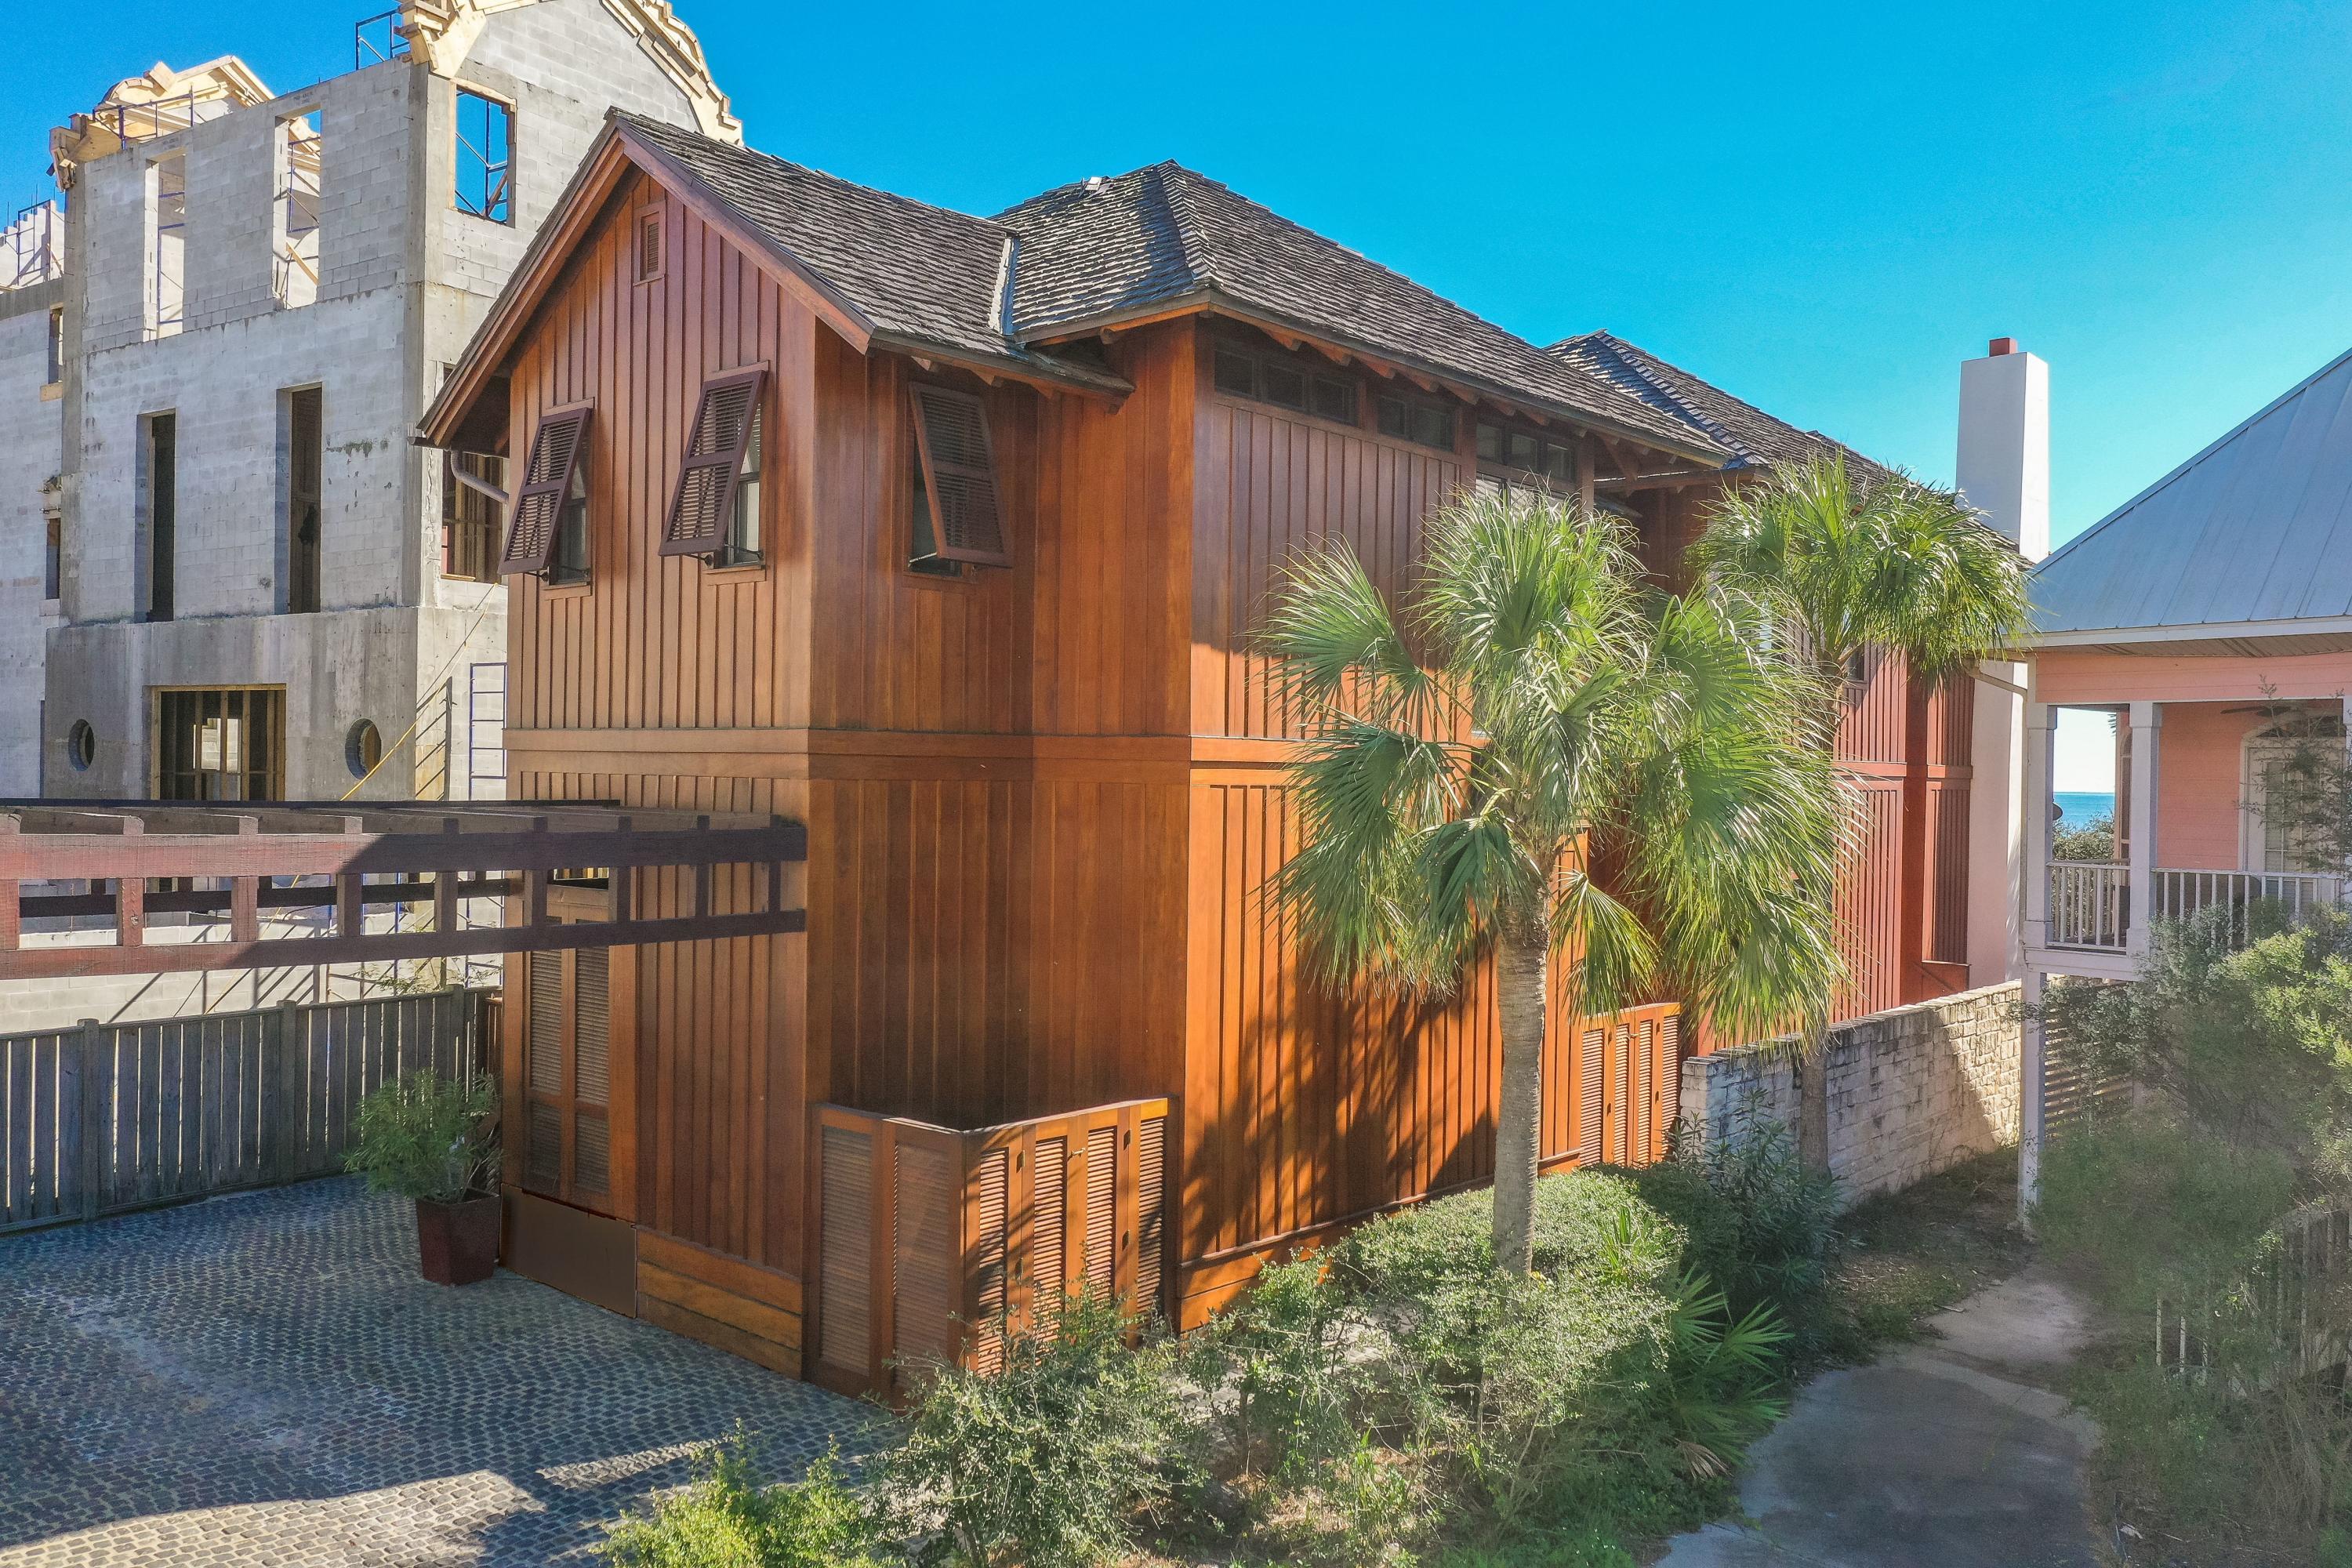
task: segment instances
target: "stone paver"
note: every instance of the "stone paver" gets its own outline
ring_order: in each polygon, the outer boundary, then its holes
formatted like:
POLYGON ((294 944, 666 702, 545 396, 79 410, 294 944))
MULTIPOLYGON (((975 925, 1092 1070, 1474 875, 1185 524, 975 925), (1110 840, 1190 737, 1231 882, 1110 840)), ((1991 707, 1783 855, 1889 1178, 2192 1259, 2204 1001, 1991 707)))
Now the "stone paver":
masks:
POLYGON ((1675 1539, 1658 1568, 2084 1568, 2096 1563, 2084 1497, 2084 1463, 2095 1436, 2090 1423, 2050 1387, 2085 1337, 2082 1307, 2056 1281, 2032 1268, 1931 1321, 1937 1338, 1874 1364, 1830 1373, 1803 1388, 1786 1419, 1752 1449, 1739 1491, 1744 1518, 1675 1539))
POLYGON ((836 1435, 855 1448, 862 1407, 713 1350, 508 1275, 456 1291, 417 1279, 409 1207, 341 1178, 0 1240, 0 1568, 310 1568, 525 1565, 584 1560, 604 1521, 652 1490, 685 1480, 696 1451, 742 1421, 779 1470, 795 1470, 836 1435))

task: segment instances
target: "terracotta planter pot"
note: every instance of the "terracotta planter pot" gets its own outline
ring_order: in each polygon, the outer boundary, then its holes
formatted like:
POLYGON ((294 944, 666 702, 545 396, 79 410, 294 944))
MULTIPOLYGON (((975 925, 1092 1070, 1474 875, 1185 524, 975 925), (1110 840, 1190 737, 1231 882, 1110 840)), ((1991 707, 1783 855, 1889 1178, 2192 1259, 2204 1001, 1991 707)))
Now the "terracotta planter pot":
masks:
POLYGON ((446 1203, 422 1199, 415 1201, 420 1269, 425 1280, 443 1285, 462 1286, 489 1278, 497 1264, 500 1234, 501 1203, 494 1194, 446 1203))

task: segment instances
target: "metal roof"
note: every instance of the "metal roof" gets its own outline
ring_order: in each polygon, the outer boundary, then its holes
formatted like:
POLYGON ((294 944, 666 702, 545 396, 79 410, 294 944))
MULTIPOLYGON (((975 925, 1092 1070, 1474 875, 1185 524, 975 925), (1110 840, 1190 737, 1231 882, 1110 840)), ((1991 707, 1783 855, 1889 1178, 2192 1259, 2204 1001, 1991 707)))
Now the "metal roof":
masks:
POLYGON ((2044 637, 2084 642, 2081 634, 2105 631, 2181 636, 2176 627, 2261 626, 2264 636, 2317 629, 2282 623, 2341 622, 2352 617, 2352 353, 2347 352, 2245 421, 2040 563, 2032 577, 2038 628, 2044 637))

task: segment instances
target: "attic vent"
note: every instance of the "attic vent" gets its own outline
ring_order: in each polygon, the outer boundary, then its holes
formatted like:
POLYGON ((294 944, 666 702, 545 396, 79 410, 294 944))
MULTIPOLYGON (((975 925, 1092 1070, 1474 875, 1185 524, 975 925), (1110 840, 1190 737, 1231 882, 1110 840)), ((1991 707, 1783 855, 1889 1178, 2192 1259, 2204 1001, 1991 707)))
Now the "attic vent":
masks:
POLYGON ((637 279, 641 281, 653 279, 662 274, 662 244, 663 233, 660 212, 646 213, 639 220, 637 255, 637 279))

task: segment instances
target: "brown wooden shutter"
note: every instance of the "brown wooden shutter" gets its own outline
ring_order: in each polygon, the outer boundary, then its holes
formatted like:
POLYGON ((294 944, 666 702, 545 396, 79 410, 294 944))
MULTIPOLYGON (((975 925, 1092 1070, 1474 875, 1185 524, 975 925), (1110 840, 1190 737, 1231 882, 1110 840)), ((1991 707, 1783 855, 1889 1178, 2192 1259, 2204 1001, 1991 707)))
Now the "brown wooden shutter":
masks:
POLYGON ((1086 1219, 1084 1264, 1087 1285, 1100 1300, 1110 1300, 1114 1287, 1116 1222, 1115 1205, 1117 1128, 1102 1125, 1088 1131, 1086 1173, 1086 1219))
POLYGON ((955 1354, 956 1288, 960 1280, 960 1252, 955 1243, 957 1194, 951 1194, 950 1152, 944 1148, 898 1142, 896 1146, 896 1186, 894 1195, 894 1291, 893 1334, 897 1355, 908 1362, 947 1363, 955 1354))
POLYGON ((1037 1141, 1034 1162, 1034 1190, 1031 1245, 1032 1324, 1041 1331, 1050 1333, 1058 1328, 1067 1289, 1066 1139, 1057 1137, 1037 1141))
POLYGON ((1630 1031, 1621 1025, 1610 1030, 1607 1104, 1604 1115, 1608 1129, 1608 1162, 1622 1165, 1628 1163, 1628 1147, 1630 1057, 1630 1031))
POLYGON ((824 1363, 863 1380, 873 1373, 871 1349, 873 1247, 873 1140, 869 1135, 828 1125, 821 1132, 820 1257, 819 1261, 820 1308, 819 1354, 824 1363))
POLYGON ((587 428, 593 407, 582 405, 543 415, 532 442, 523 481, 515 501, 512 520, 501 563, 501 574, 544 573, 549 569, 556 542, 557 524, 576 468, 585 451, 587 428))
POLYGON ((535 1095, 558 1096, 562 1089, 562 952, 541 950, 529 954, 527 985, 527 1055, 526 1072, 529 1089, 535 1095))
POLYGON ((660 549, 663 555, 703 555, 718 552, 725 543, 740 472, 764 384, 764 367, 731 372, 705 383, 660 549))
POLYGON ((1008 1155, 1000 1147, 986 1153, 972 1169, 973 1205, 977 1233, 972 1267, 975 1274, 973 1365, 983 1373, 996 1371, 1003 1363, 1003 1318, 1006 1307, 1008 1231, 1008 1155))
POLYGON ((984 405, 977 396, 943 387, 918 383, 912 389, 918 445, 933 519, 935 553, 939 560, 1002 566, 1011 564, 1005 546, 1001 500, 984 405))
POLYGON ((1165 1240, 1165 1118, 1156 1117, 1142 1121, 1139 1131, 1135 1197, 1139 1210, 1135 1292, 1138 1305, 1149 1312, 1166 1313, 1166 1303, 1161 1300, 1165 1240))
POLYGON ((1580 1031, 1579 1054, 1580 1096, 1578 1139, 1587 1163, 1601 1163, 1606 1159, 1603 1133, 1605 1115, 1604 1075, 1604 1032, 1597 1027, 1580 1031))
POLYGON ((593 948, 577 950, 573 958, 573 1080, 572 1088, 575 1132, 572 1184, 579 1192, 604 1195, 610 1190, 610 950, 593 948))

